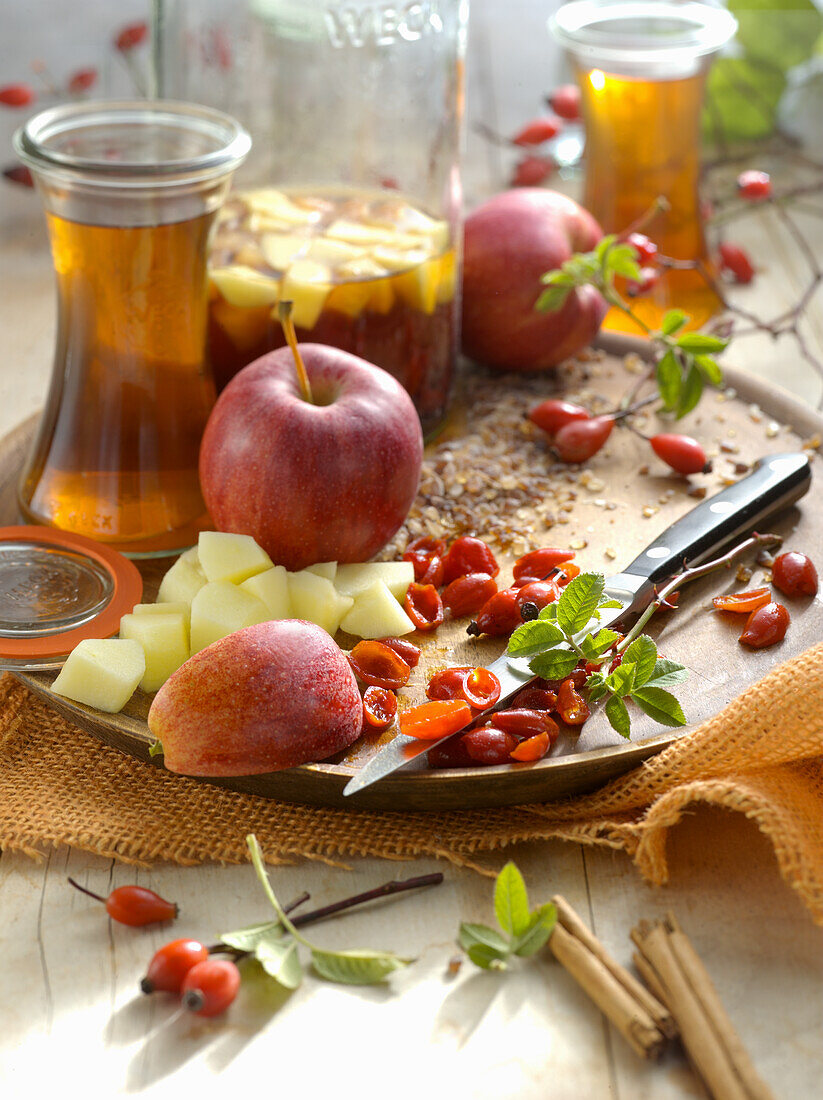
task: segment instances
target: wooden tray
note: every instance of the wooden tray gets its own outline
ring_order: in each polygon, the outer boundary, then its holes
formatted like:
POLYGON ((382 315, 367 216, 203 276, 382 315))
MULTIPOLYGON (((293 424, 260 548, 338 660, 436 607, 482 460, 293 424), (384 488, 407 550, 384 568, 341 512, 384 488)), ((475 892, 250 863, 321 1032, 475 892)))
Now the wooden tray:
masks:
MULTIPOLYGON (((590 790, 623 773, 672 742, 682 731, 667 731, 638 715, 630 744, 614 734, 600 714, 585 725, 581 736, 562 735, 550 756, 537 764, 437 771, 405 769, 352 798, 342 799, 343 786, 381 742, 364 738, 342 759, 263 775, 202 782, 298 803, 389 810, 439 810, 548 801, 590 790)), ((616 573, 662 530, 696 503, 682 478, 666 477, 645 443, 624 431, 614 433, 606 449, 591 462, 589 487, 578 481, 573 509, 539 541, 544 545, 588 545, 577 554, 583 568, 616 573), (651 473, 638 472, 647 463, 651 473)), ((679 695, 692 724, 707 718, 772 667, 803 651, 823 635, 823 604, 818 600, 789 603, 794 618, 784 643, 767 650, 750 652, 737 644, 741 621, 711 613, 710 595, 738 585, 733 575, 710 577, 688 588, 675 615, 659 616, 651 631, 663 653, 688 665, 693 674, 679 695)), ((803 442, 823 433, 823 418, 780 391, 738 371, 726 370, 729 394, 708 393, 699 409, 679 426, 718 451, 713 474, 691 479, 713 493, 722 486, 722 477, 737 477, 735 463, 750 463, 763 454, 799 450, 803 442)), ((56 695, 50 690, 55 673, 31 673, 18 677, 66 718, 108 744, 158 767, 163 763, 148 756, 150 738, 145 720, 152 697, 138 692, 120 715, 106 715, 56 695)), ((584 388, 610 399, 623 393, 631 381, 623 362, 624 353, 648 354, 643 341, 613 335, 602 342, 608 356, 599 362, 580 364, 565 373, 537 378, 500 378, 501 393, 514 389, 527 405, 566 388, 571 394, 584 388)), ((487 664, 502 651, 501 639, 469 640, 461 622, 422 640, 424 655, 405 694, 420 701, 429 670, 445 664, 487 664)), ((815 481, 805 499, 770 525, 791 547, 817 555, 823 545, 823 485, 815 481)), ((18 522, 13 488, 36 422, 31 419, 0 442, 0 524, 18 522)), ((152 598, 169 559, 141 564, 147 598, 152 598)), ((512 557, 502 556, 503 578, 509 577, 512 557)), ((90 782, 94 776, 94 760, 89 760, 90 782)), ((569 471, 559 470, 556 477, 567 478, 569 471)), ((458 411, 454 423, 467 420, 458 411)))

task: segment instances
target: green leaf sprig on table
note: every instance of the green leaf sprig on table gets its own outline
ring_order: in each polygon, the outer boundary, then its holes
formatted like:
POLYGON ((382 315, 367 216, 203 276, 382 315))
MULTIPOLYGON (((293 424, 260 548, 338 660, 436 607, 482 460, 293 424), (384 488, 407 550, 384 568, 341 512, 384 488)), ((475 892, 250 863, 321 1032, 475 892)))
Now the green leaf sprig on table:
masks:
MULTIPOLYGON (((662 411, 673 414, 678 420, 694 409, 700 400, 706 385, 719 386, 723 379, 722 372, 713 355, 726 349, 728 341, 709 334, 682 331, 691 318, 678 308, 668 311, 663 318, 660 329, 654 331, 638 316, 616 289, 615 280, 619 276, 638 282, 643 278, 634 246, 612 234, 602 238, 593 251, 575 254, 559 268, 544 275, 541 280, 546 287, 534 306, 543 313, 559 310, 574 289, 588 285, 594 286, 609 303, 633 319, 655 346, 657 357, 654 370, 662 411)), ((642 220, 647 222, 663 204, 659 202, 642 220)))
POLYGON ((508 646, 509 657, 528 659, 530 671, 551 681, 569 677, 581 661, 606 667, 617 654, 622 655, 621 663, 610 672, 592 671, 585 680, 584 689, 590 704, 606 700, 604 710, 609 723, 623 737, 630 738, 631 722, 626 700, 630 700, 658 723, 672 727, 684 725, 686 721, 680 702, 666 689, 687 679, 689 673, 681 664, 659 658, 655 641, 638 631, 645 618, 621 640, 617 633, 607 628, 581 634, 592 620, 598 621, 603 611, 622 606, 615 601, 604 597, 604 576, 599 573, 582 573, 567 585, 556 603, 548 604, 535 619, 525 623, 512 634, 508 646))
POLYGON ((464 922, 460 925, 458 942, 475 964, 484 969, 506 970, 510 956, 526 957, 534 954, 542 948, 548 940, 556 923, 557 915, 555 904, 547 903, 530 911, 526 886, 521 873, 513 862, 508 862, 497 876, 494 892, 494 908, 500 931, 482 924, 464 922))
POLYGON ((276 914, 274 921, 251 926, 221 935, 219 941, 227 947, 253 956, 270 976, 286 989, 293 990, 301 984, 304 972, 298 949, 302 945, 310 950, 311 964, 316 974, 327 980, 350 985, 364 985, 382 982, 390 973, 414 961, 389 952, 364 949, 333 951, 317 947, 300 933, 279 902, 271 886, 265 869, 259 844, 255 836, 251 833, 246 839, 255 872, 276 914))

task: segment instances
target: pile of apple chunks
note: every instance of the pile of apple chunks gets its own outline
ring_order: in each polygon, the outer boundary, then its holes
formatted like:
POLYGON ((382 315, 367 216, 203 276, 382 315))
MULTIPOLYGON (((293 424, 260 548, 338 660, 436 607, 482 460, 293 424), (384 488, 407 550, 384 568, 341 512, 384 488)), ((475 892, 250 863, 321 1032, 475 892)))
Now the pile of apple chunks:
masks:
POLYGON ((155 604, 138 604, 120 622, 119 639, 85 639, 75 647, 52 686, 52 691, 110 714, 122 710, 138 686, 145 692, 156 692, 189 657, 222 638, 242 628, 277 619, 302 619, 314 622, 333 636, 339 629, 362 638, 396 637, 415 630, 401 603, 414 576, 412 563, 403 561, 354 564, 320 563, 294 573, 274 563, 251 536, 216 532, 202 532, 198 545, 183 553, 163 577, 155 604))

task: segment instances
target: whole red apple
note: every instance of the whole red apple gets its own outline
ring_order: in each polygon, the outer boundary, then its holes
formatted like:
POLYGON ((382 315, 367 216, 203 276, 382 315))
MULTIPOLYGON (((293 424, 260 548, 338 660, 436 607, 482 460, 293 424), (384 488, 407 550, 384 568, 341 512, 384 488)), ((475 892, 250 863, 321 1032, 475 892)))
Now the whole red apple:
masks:
POLYGON ((534 307, 543 288, 540 276, 564 263, 575 252, 591 251, 603 235, 595 219, 573 200, 556 192, 539 188, 518 188, 499 194, 482 204, 466 218, 464 238, 462 350, 468 357, 500 369, 516 371, 537 371, 552 367, 590 343, 597 333, 607 308, 602 296, 591 286, 572 291, 560 311, 539 314, 534 307))
POLYGON ((405 518, 417 491, 422 463, 422 431, 412 401, 400 384, 387 372, 351 354, 329 346, 305 343, 300 350, 312 388, 313 404, 302 397, 292 353, 287 346, 263 356, 239 372, 220 395, 207 424, 200 451, 200 480, 206 504, 218 530, 252 535, 276 563, 295 570, 323 561, 360 562, 368 560, 393 536, 405 518))
POLYGON ((172 772, 196 776, 232 776, 264 773, 324 759, 352 744, 361 733, 363 707, 357 684, 347 659, 325 630, 304 620, 278 620, 247 627, 218 640, 191 657, 157 692, 148 716, 149 730, 162 742, 165 766, 172 772))

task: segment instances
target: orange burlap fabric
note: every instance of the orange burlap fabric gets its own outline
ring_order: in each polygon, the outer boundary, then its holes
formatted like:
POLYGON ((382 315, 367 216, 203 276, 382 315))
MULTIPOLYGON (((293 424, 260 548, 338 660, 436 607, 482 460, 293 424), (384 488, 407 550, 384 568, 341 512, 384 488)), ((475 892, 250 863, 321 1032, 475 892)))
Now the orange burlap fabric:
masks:
POLYGON ((50 845, 69 844, 87 851, 142 865, 163 859, 187 865, 205 861, 241 862, 247 858, 244 836, 253 830, 272 864, 306 858, 333 862, 353 855, 401 859, 430 855, 482 870, 477 858, 520 841, 557 838, 624 849, 647 879, 658 884, 667 882, 666 834, 691 804, 701 801, 743 812, 771 839, 783 878, 799 895, 817 923, 823 924, 823 643, 769 673, 715 716, 638 768, 595 793, 559 803, 495 809, 424 813, 355 812, 305 807, 223 790, 153 768, 107 747, 64 721, 9 675, 0 680, 0 845, 35 855, 50 845))

